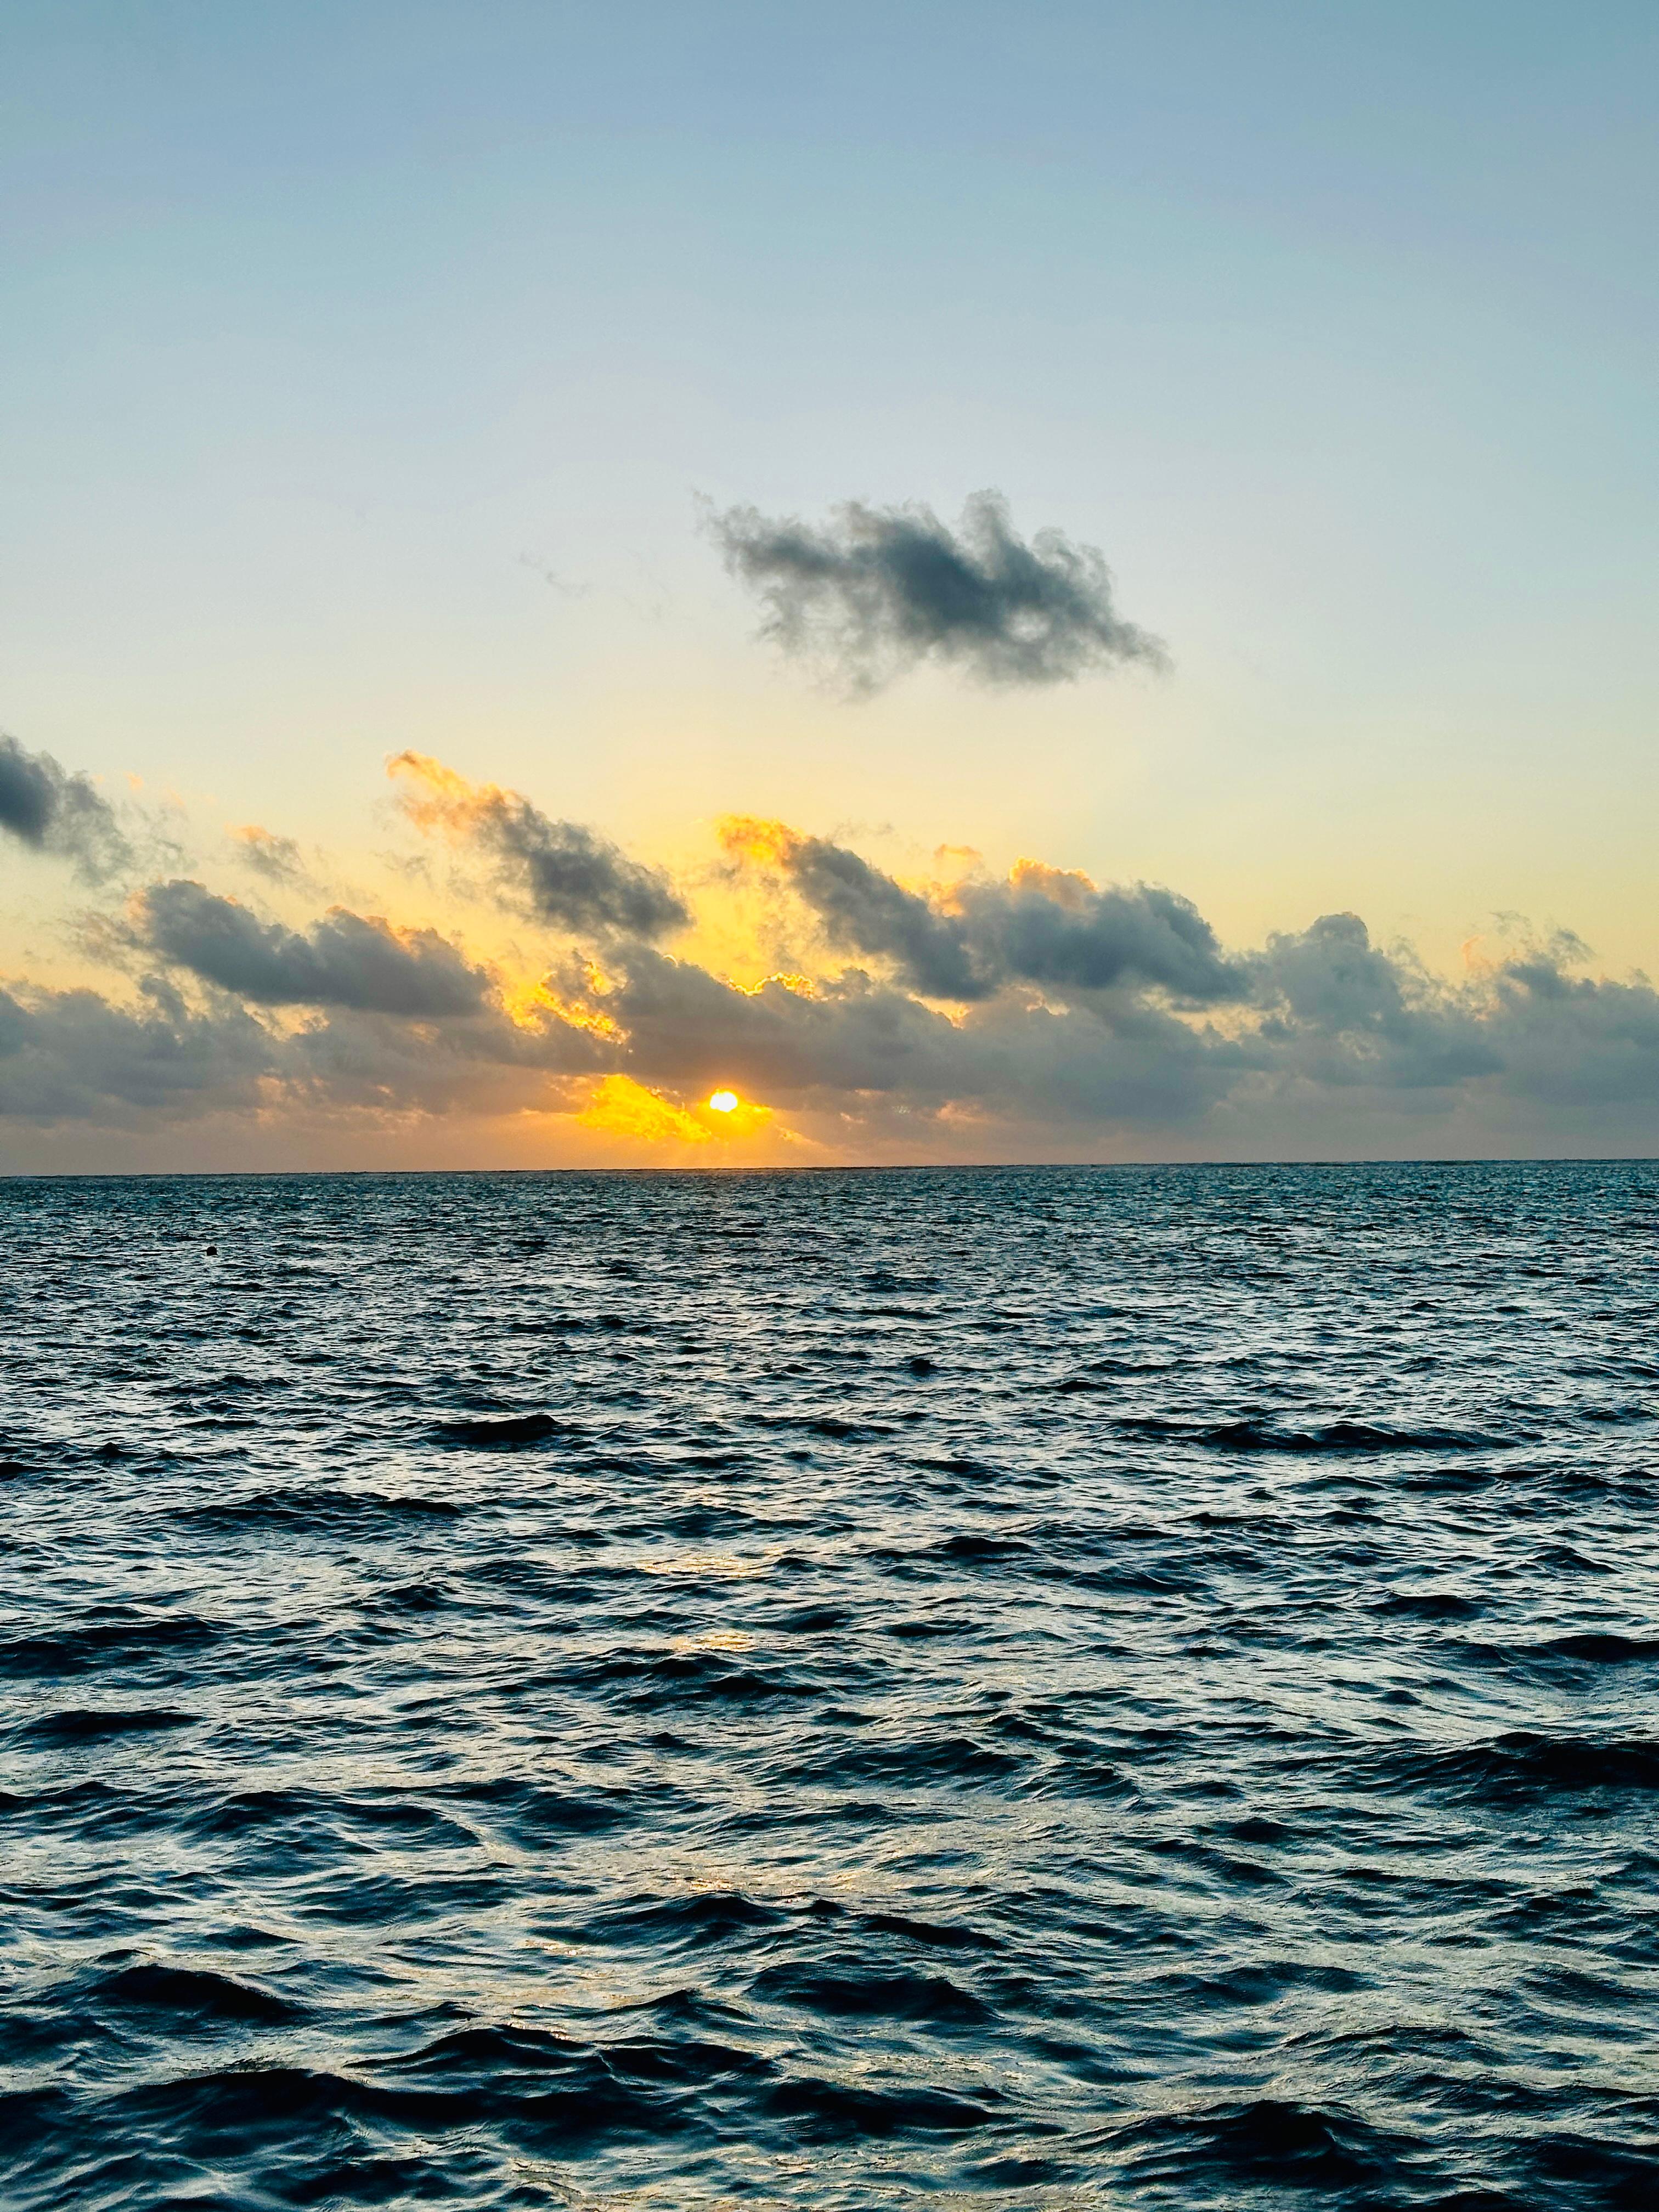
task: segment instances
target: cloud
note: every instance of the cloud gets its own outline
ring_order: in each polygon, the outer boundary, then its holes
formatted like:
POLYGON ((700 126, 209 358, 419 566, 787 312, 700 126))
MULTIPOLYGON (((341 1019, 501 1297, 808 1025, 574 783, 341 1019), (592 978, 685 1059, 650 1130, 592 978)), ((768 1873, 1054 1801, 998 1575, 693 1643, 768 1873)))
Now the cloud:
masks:
POLYGON ((477 1010, 491 988, 487 975, 467 963, 452 944, 432 930, 395 932, 386 921, 336 908, 303 933, 258 920, 249 909, 194 881, 179 879, 149 885, 133 902, 134 929, 143 947, 234 995, 266 1006, 335 1006, 428 1019, 468 1014, 477 1010))
POLYGON ((203 1009, 165 977, 149 975, 125 1005, 94 989, 53 990, 21 983, 0 989, 0 1124, 73 1125, 167 1135, 211 1117, 242 1116, 245 1163, 254 1166, 300 1121, 383 1131, 390 1124, 442 1123, 580 1108, 616 1062, 617 1048, 604 1035, 543 1006, 514 1022, 495 1004, 445 1019, 337 1006, 313 1012, 294 1027, 220 997, 203 1009))
POLYGON ((418 828, 473 845, 494 861, 500 881, 538 919, 570 932, 614 933, 650 941, 688 924, 690 914, 662 872, 630 861, 613 845, 580 825, 550 819, 521 794, 491 786, 474 786, 431 757, 406 750, 388 762, 388 775, 404 780, 403 809, 418 828))
POLYGON ((611 1073, 599 1081, 579 1117, 583 1126, 653 1145, 707 1146, 715 1139, 708 1115, 701 1118, 625 1075, 611 1073))
MULTIPOLYGON (((75 1130, 121 1132, 121 1144, 172 1146, 174 1165, 210 1123, 218 1161, 258 1166, 286 1142, 302 1158, 419 1161, 592 1158, 738 1157, 865 1160, 1356 1157, 1659 1152, 1659 994, 1645 978, 1596 976, 1585 948, 1565 932, 1540 942, 1508 926, 1458 978, 1434 975, 1406 947, 1376 943, 1358 915, 1330 913, 1242 952, 1225 948, 1193 902, 1153 885, 1108 885, 1028 860, 999 878, 975 866, 946 884, 907 885, 845 845, 766 821, 727 823, 726 848, 763 888, 767 953, 778 972, 744 982, 622 927, 633 863, 592 839, 612 872, 601 893, 565 908, 603 937, 592 956, 562 951, 544 975, 501 975, 471 963, 449 937, 336 908, 302 927, 287 927, 184 877, 150 883, 82 947, 118 974, 109 989, 52 990, 17 980, 0 990, 0 1115, 6 1164, 105 1164, 116 1155, 75 1130), (742 1111, 717 1116, 706 1102, 730 1088, 742 1111)), ((495 857, 542 848, 548 824, 526 803, 422 766, 408 778, 430 824, 495 857)))
POLYGON ((1160 642, 1116 614, 1109 571, 1100 551, 1046 529, 1027 543, 1012 530, 1006 501, 987 490, 969 500, 956 532, 921 503, 880 509, 857 500, 840 506, 828 527, 765 516, 751 506, 708 514, 708 526, 732 574, 757 594, 766 611, 760 634, 786 651, 819 664, 854 694, 868 694, 926 658, 949 664, 981 682, 1043 686, 1132 662, 1161 668, 1167 659, 1160 642))
POLYGON ((0 732, 0 828, 34 851, 69 860, 84 879, 99 883, 117 871, 129 859, 129 850, 112 808, 86 775, 68 773, 51 754, 28 752, 15 737, 0 732))
POLYGON ((1374 945, 1360 917, 1342 912, 1321 917, 1303 933, 1273 935, 1251 964, 1254 1000, 1266 1010, 1257 1045, 1307 1079, 1334 1086, 1382 1085, 1399 1092, 1440 1089, 1500 1071, 1503 1062, 1494 1041, 1496 1019, 1504 1008, 1506 986, 1457 993, 1429 975, 1409 953, 1374 945))
POLYGON ((93 990, 0 990, 0 1118, 48 1127, 67 1121, 113 1128, 187 1123, 206 1113, 255 1109, 261 1102, 263 1083, 274 1069, 276 1054, 270 1036, 255 1019, 238 1011, 203 1015, 189 1011, 177 994, 161 985, 151 987, 137 1006, 123 1008, 93 990))
POLYGON ((644 1083, 696 1091, 724 1081, 790 1114, 839 1120, 845 1135, 886 1137, 903 1128, 922 1146, 965 1109, 982 1118, 1042 1127, 1045 1141, 1058 1133, 1152 1126, 1162 1132, 1197 1121, 1250 1066, 1231 1040, 1194 1029, 1171 1014, 1133 1000, 1101 1013, 1057 1011, 1019 995, 1002 994, 954 1018, 893 985, 854 969, 810 990, 773 978, 752 991, 738 988, 692 963, 641 951, 605 1001, 623 1035, 628 1069, 644 1083))
POLYGON ((516 1022, 496 1008, 471 1016, 429 1024, 381 1014, 336 1009, 281 1040, 278 1066, 292 1097, 316 1113, 437 1121, 563 1109, 572 1084, 600 1079, 615 1067, 618 1048, 597 1033, 550 1012, 516 1022))
POLYGON ((1167 890, 1145 885, 1099 889, 1085 877, 1024 860, 1003 883, 970 875, 941 895, 911 891, 847 848, 771 823, 738 818, 724 825, 727 851, 780 872, 812 910, 832 945, 894 962, 905 981, 927 997, 961 1002, 981 1001, 1012 981, 1086 993, 1133 986, 1158 988, 1188 1004, 1203 1005, 1244 997, 1249 984, 1245 968, 1225 957, 1212 927, 1190 902, 1167 890))
POLYGON ((1622 982, 1570 975, 1557 947, 1534 948, 1459 985, 1431 976, 1408 952, 1376 947, 1352 915, 1331 915, 1277 939, 1249 964, 1249 997, 1223 1008, 1224 1020, 1180 1010, 1127 988, 1060 1005, 1011 987, 951 1016, 856 968, 806 990, 777 978, 744 991, 696 965, 641 948, 604 1002, 620 1034, 619 1059, 640 1082, 691 1094, 726 1081, 858 1156, 927 1158, 1297 1157, 1659 1150, 1659 994, 1642 977, 1622 982))
POLYGON ((995 987, 995 980, 982 966, 958 916, 939 913, 925 897, 910 891, 849 850, 824 840, 790 836, 780 855, 784 873, 818 919, 832 945, 866 955, 889 957, 908 981, 927 997, 969 1001, 984 997, 995 987))
POLYGON ((901 983, 854 969, 814 981, 773 977, 748 988, 640 943, 617 946, 608 975, 559 974, 513 1016, 494 1001, 453 1016, 334 1004, 287 1028, 221 998, 203 1012, 158 980, 125 1007, 93 992, 0 991, 0 1120, 167 1132, 209 1116, 242 1115, 246 1164, 257 1164, 287 1126, 386 1131, 501 1129, 501 1117, 537 1116, 556 1147, 587 1130, 637 1147, 684 1146, 693 1125, 724 1137, 703 1104, 714 1087, 736 1089, 782 1159, 799 1136, 831 1158, 1298 1158, 1652 1151, 1659 1147, 1659 994, 1641 977, 1616 982, 1576 974, 1559 945, 1531 946, 1457 984, 1430 976, 1407 954, 1376 946, 1353 916, 1332 915, 1273 940, 1250 961, 1250 997, 1206 1015, 1128 987, 1064 1002, 1012 985, 951 1015, 901 983))
POLYGON ((313 880, 306 866, 299 844, 294 838, 270 831, 258 824, 232 825, 226 833, 237 848, 238 856, 251 871, 271 881, 286 884, 300 884, 313 880))

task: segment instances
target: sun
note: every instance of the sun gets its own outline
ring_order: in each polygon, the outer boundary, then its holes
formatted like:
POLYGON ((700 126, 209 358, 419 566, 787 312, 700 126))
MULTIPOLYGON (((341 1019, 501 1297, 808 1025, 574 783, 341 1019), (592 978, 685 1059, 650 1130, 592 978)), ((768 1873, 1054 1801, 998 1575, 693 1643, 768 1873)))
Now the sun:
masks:
POLYGON ((737 1094, 729 1090, 718 1090, 712 1094, 708 1101, 708 1106, 711 1110, 722 1114, 729 1114, 736 1109, 739 1103, 737 1094))

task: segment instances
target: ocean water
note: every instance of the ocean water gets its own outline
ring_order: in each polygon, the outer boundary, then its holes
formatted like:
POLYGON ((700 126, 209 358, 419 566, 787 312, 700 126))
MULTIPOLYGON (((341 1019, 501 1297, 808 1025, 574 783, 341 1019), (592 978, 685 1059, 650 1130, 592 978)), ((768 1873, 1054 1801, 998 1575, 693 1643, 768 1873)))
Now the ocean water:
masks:
POLYGON ((9 2207, 1115 2206, 1525 2212, 1659 2205, 1659 1540, 1656 1540, 1659 1166, 1620 1164, 2 1182, 0 2198, 9 2207))

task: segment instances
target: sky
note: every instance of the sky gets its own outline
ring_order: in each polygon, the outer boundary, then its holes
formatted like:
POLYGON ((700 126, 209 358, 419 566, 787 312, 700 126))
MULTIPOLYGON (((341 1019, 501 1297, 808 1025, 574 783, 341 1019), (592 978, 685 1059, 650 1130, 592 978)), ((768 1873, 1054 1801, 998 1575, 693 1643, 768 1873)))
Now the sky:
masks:
POLYGON ((1659 20, 1649 5, 1506 0, 836 5, 394 0, 15 0, 0 15, 0 1170, 1571 1154, 1659 1152, 1659 951, 1650 858, 1658 801, 1654 268, 1659 20))

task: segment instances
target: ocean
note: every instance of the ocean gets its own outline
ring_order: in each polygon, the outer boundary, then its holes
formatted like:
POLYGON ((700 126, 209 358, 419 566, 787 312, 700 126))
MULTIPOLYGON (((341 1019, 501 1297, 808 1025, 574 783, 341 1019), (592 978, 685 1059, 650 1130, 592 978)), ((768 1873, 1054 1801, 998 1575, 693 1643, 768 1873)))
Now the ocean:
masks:
POLYGON ((1659 2205, 1659 1540, 1656 1540, 1659 1164, 1607 1163, 2 1182, 0 2195, 9 2208, 915 2206, 1544 2212, 1659 2205))

